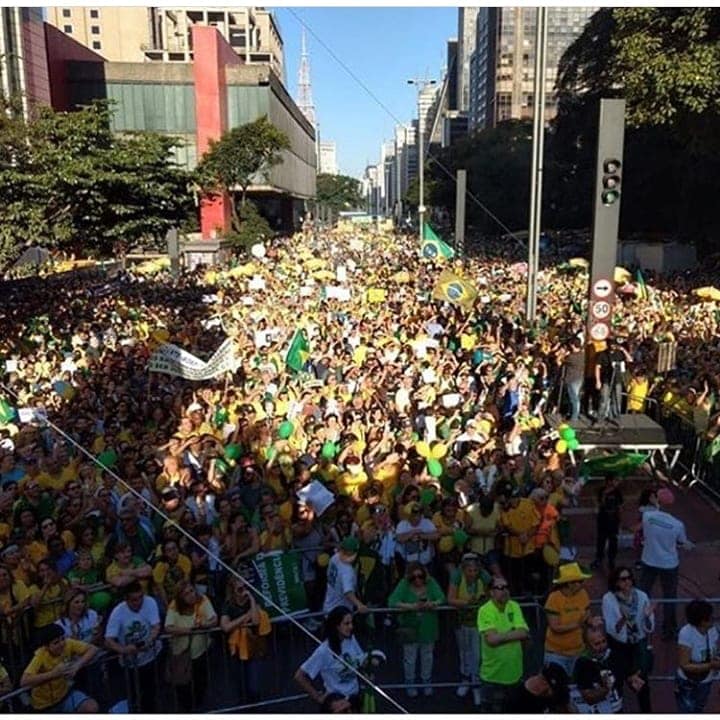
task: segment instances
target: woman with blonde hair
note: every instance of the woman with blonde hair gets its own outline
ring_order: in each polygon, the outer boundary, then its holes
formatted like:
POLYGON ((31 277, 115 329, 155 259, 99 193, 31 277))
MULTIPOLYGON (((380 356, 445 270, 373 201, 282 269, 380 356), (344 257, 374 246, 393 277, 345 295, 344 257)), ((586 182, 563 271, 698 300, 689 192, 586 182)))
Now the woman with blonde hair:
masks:
POLYGON ((218 625, 218 618, 212 605, 207 597, 198 593, 191 582, 184 580, 178 583, 173 599, 169 605, 165 622, 165 630, 171 637, 166 669, 166 681, 175 687, 177 693, 178 711, 187 712, 197 709, 202 702, 207 686, 208 671, 207 664, 207 653, 211 640, 208 630, 218 625))

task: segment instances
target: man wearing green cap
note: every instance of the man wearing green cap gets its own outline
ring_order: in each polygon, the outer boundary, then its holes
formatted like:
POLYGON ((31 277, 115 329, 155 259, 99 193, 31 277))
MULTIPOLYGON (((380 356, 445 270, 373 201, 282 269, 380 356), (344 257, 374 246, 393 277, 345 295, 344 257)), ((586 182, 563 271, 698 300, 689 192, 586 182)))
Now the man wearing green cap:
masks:
POLYGON ((325 597, 323 605, 323 611, 326 615, 334 608, 341 605, 353 610, 363 613, 367 612, 368 608, 359 598, 357 594, 358 580, 358 573, 354 565, 360 545, 358 538, 348 536, 341 543, 337 551, 329 562, 327 572, 327 584, 325 597))

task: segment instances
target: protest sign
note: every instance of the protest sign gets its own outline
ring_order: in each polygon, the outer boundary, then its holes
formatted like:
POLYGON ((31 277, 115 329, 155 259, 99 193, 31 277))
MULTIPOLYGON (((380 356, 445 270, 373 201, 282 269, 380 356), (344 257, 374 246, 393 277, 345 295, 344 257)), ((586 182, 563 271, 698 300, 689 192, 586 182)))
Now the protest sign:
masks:
POLYGON ((334 501, 334 496, 323 484, 318 481, 312 481, 296 493, 299 500, 303 503, 312 507, 317 517, 321 516, 334 501))
MULTIPOLYGON (((259 553, 252 562, 258 575, 260 590, 264 596, 268 597, 287 614, 295 614, 307 611, 307 600, 300 567, 301 559, 300 553, 276 551, 269 553, 259 553)), ((260 602, 264 604, 266 610, 271 617, 280 615, 277 609, 266 603, 260 597, 260 602)))
POLYGON ((167 343, 160 346, 150 358, 149 371, 177 376, 192 380, 203 380, 215 377, 235 368, 236 363, 233 338, 227 338, 207 362, 203 361, 180 347, 167 343))

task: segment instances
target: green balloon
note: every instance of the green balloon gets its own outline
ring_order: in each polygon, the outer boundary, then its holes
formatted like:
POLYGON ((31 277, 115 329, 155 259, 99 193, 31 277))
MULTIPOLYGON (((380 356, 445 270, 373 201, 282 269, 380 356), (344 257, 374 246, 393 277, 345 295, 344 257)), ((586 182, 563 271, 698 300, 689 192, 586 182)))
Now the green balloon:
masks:
POLYGON ((227 473, 229 470, 229 465, 221 458, 215 459, 215 467, 218 472, 223 473, 227 473))
POLYGON ((240 458, 242 451, 240 445, 236 444, 230 444, 225 448, 224 455, 224 460, 236 460, 240 458))
POLYGON ((105 591, 99 591, 90 594, 88 598, 88 605, 97 612, 103 612, 111 606, 113 602, 113 596, 109 593, 105 591))
POLYGON ((420 501, 423 506, 427 506, 431 505, 435 498, 435 492, 430 488, 424 488, 420 494, 420 501))
POLYGON ((215 413, 214 418, 214 424, 216 428, 222 428, 227 421, 229 417, 228 411, 223 408, 218 408, 215 413))
POLYGON ((437 459, 433 458, 429 458, 427 461, 427 467, 429 474, 433 477, 437 478, 441 476, 443 472, 443 468, 441 463, 437 459))
POLYGON ((575 438, 575 430, 571 427, 565 427, 560 433, 560 437, 567 442, 575 438))
POLYGON ((266 455, 267 459, 271 460, 275 458, 277 455, 278 451, 276 447, 275 446, 271 446, 267 451, 266 455))
POLYGON ((113 468, 117 461, 117 453, 113 449, 109 449, 104 451, 98 455, 97 460, 103 465, 109 468, 113 468))
POLYGON ((456 529, 453 534, 453 540, 457 548, 463 547, 469 538, 468 534, 462 529, 456 529))
POLYGON ((566 441, 569 450, 574 451, 578 449, 580 445, 580 443, 576 436, 574 437, 569 440, 566 441))
POLYGON ((326 441, 322 447, 321 453, 321 457, 328 460, 332 459, 336 456, 337 452, 337 446, 332 441, 326 441))
POLYGON ((279 426, 278 433, 280 439, 288 439, 292 434, 294 430, 293 422, 286 420, 279 426))

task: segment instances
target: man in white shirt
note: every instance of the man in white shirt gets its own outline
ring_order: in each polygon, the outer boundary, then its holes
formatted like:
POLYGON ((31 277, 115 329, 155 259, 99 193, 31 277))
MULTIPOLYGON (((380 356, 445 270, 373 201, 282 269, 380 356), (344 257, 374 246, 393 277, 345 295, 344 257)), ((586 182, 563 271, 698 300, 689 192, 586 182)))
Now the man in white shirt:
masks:
POLYGON ((357 595, 357 588, 358 584, 357 571, 354 565, 359 548, 359 539, 349 536, 342 541, 338 550, 329 562, 327 572, 327 581, 326 592, 322 610, 326 615, 337 606, 343 605, 351 611, 366 612, 367 608, 357 595))
MULTIPOLYGON (((641 496, 639 505, 649 507, 643 514, 642 524, 643 532, 642 568, 639 587, 652 598, 652 589, 659 575, 664 600, 677 598, 679 563, 678 546, 692 548, 692 543, 687 539, 684 523, 660 508, 669 505, 675 500, 672 492, 666 487, 656 491, 646 490, 641 496)), ((663 639, 674 639, 677 632, 677 625, 675 605, 671 603, 665 603, 663 609, 663 639)))

